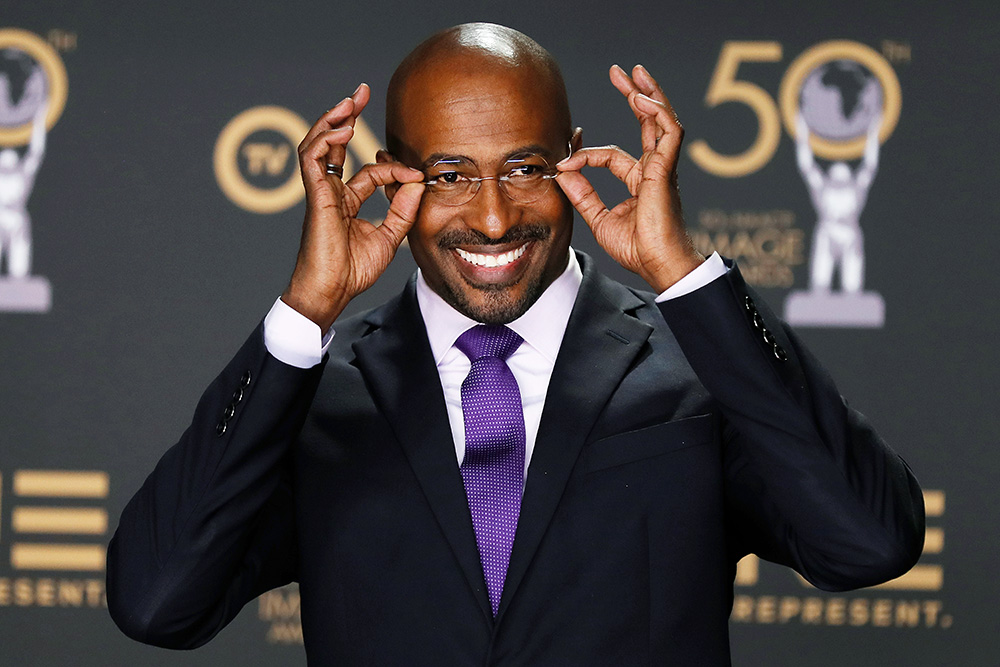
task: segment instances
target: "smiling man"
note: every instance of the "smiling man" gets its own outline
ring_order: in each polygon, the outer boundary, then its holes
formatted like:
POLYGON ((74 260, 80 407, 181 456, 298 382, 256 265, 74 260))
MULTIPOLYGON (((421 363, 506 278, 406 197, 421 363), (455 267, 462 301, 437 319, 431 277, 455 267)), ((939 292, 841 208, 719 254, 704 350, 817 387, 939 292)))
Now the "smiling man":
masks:
POLYGON ((923 532, 923 504, 916 480, 861 416, 846 406, 829 377, 797 339, 745 285, 734 263, 696 253, 686 233, 675 179, 682 132, 668 100, 647 70, 611 68, 610 79, 638 119, 644 154, 637 160, 616 147, 583 148, 581 129, 572 127, 562 78, 550 54, 520 32, 489 24, 467 24, 433 35, 404 60, 392 79, 387 95, 387 148, 345 184, 340 177, 348 143, 371 94, 364 84, 318 120, 298 149, 308 202, 299 256, 289 285, 259 328, 201 398, 192 424, 125 508, 108 557, 108 606, 119 627, 140 641, 181 649, 207 642, 259 593, 291 581, 300 582, 304 639, 310 665, 487 665, 729 664, 728 620, 736 561, 749 552, 794 568, 818 587, 833 590, 876 584, 905 572, 919 556, 923 532), (397 297, 371 312, 342 319, 343 308, 382 274, 405 236, 420 270, 397 297), (598 274, 589 258, 569 248, 575 208, 612 259, 646 279, 654 293, 631 290, 598 274), (580 170, 585 166, 607 168, 627 185, 630 197, 609 211, 580 170), (379 227, 357 218, 361 203, 380 186, 386 186, 391 210, 379 227))

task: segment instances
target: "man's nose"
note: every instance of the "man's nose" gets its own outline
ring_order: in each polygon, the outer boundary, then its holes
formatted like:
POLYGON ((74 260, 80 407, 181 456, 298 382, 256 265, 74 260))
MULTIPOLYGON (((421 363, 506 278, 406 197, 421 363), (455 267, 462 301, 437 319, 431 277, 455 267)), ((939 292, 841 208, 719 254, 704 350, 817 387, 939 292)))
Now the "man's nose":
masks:
POLYGON ((481 181, 477 193, 467 205, 466 224, 471 228, 478 230, 492 239, 502 238, 507 231, 519 222, 521 211, 520 207, 503 192, 497 179, 492 178, 481 181))

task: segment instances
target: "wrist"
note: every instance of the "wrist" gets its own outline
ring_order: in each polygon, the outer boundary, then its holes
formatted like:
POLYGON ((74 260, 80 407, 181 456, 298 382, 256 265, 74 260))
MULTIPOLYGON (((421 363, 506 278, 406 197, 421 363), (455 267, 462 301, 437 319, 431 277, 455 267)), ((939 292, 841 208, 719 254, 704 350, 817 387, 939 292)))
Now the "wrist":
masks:
POLYGON ((684 252, 665 256, 657 262, 651 262, 642 276, 656 293, 662 293, 700 266, 705 260, 704 256, 692 247, 684 252))
POLYGON ((324 295, 318 291, 309 289, 298 283, 293 279, 281 296, 281 300, 290 307, 319 326, 321 335, 325 335, 350 301, 345 295, 335 296, 324 295))

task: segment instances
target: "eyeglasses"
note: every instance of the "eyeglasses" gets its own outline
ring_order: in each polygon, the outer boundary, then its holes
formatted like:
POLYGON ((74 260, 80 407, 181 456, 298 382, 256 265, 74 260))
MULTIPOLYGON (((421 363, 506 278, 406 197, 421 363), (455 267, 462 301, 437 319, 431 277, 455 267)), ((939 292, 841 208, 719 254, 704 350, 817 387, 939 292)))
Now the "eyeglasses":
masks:
POLYGON ((546 193, 550 181, 556 178, 558 172, 539 154, 525 154, 507 159, 495 176, 480 176, 477 166, 465 158, 446 158, 436 162, 424 171, 426 177, 424 181, 427 191, 438 203, 448 206, 461 206, 472 200, 478 192, 483 181, 496 180, 501 191, 512 201, 522 204, 533 203, 546 193))

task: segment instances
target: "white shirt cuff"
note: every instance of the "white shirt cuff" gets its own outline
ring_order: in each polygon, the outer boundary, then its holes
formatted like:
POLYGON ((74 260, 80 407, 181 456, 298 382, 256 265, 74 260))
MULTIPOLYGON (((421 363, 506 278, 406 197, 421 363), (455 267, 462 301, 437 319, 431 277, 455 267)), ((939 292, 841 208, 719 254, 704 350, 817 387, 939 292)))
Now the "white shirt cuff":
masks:
POLYGON ((727 273, 728 269, 720 256, 717 252, 713 252, 709 258, 655 298, 655 302, 662 302, 688 294, 697 290, 727 273))
POLYGON ((279 296, 264 320, 264 341, 267 351, 281 362, 298 368, 307 369, 320 363, 327 350, 334 335, 333 328, 324 337, 318 325, 283 302, 279 296))

